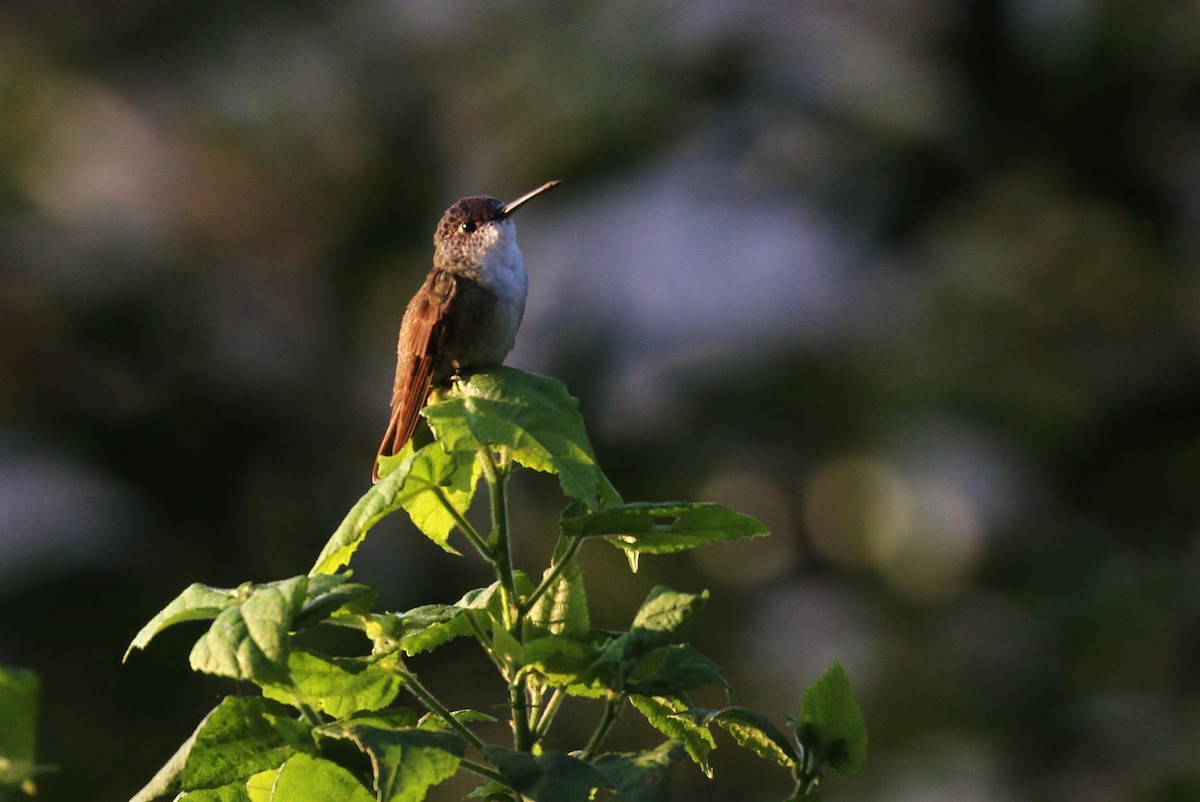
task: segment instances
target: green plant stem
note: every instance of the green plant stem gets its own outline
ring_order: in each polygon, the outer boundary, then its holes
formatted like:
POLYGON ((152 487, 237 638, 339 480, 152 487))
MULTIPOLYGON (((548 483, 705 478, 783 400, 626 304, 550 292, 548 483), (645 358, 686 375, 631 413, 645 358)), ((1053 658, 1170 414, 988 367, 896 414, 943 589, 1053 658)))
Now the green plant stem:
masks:
POLYGON ((802 799, 817 789, 820 779, 820 768, 825 760, 825 750, 821 749, 818 753, 806 748, 801 755, 800 771, 797 776, 796 791, 789 801, 802 799))
POLYGON ((601 719, 583 751, 582 756, 584 760, 591 760, 602 744, 617 717, 625 699, 624 695, 614 695, 607 699, 601 719))
POLYGON ((512 721, 514 736, 514 749, 521 751, 531 751, 533 744, 531 735, 526 677, 524 671, 519 671, 510 684, 509 691, 512 710, 512 721))
POLYGON ((540 711, 536 718, 536 722, 532 728, 531 736, 535 744, 545 736, 562 702, 566 697, 565 688, 556 688, 545 705, 541 707, 540 711))
POLYGON ((533 608, 541 596, 545 594, 566 569, 582 544, 583 537, 572 537, 569 542, 560 559, 552 565, 550 570, 543 578, 539 584, 525 601, 518 607, 518 619, 523 619, 533 608))
POLYGON ((312 707, 306 703, 297 701, 297 706, 306 722, 310 725, 314 727, 322 725, 323 721, 312 707))
MULTIPOLYGON (((503 626, 515 638, 520 640, 520 616, 518 608, 519 603, 512 566, 508 522, 506 487, 509 473, 507 466, 500 466, 491 447, 485 446, 481 451, 484 476, 489 485, 493 527, 489 539, 500 588, 503 626)), ((519 671, 510 679, 509 692, 514 740, 514 748, 520 751, 529 751, 532 747, 529 717, 529 701, 525 674, 519 671)))
POLYGON ((461 767, 481 776, 492 780, 507 786, 509 782, 498 772, 480 763, 464 758, 459 761, 461 767))
POLYGON ((477 640, 483 648, 483 650, 501 675, 506 675, 507 669, 503 662, 496 654, 489 639, 488 634, 479 624, 473 616, 468 615, 467 619, 472 630, 477 640))
POLYGON ((481 752, 485 746, 483 741, 461 722, 456 719, 453 715, 419 680, 412 672, 401 666, 397 666, 395 670, 404 679, 406 688, 424 704, 427 708, 460 734, 473 746, 481 752))
POLYGON ((515 634, 517 619, 517 607, 515 583, 512 568, 508 529, 507 499, 506 494, 507 472, 498 465, 491 447, 485 446, 481 450, 484 477, 489 486, 493 527, 488 540, 493 564, 497 572, 500 587, 504 628, 515 634))
POLYGON ((439 487, 434 486, 433 491, 436 497, 454 520, 456 525, 468 539, 485 560, 495 563, 495 556, 483 537, 473 525, 458 511, 445 495, 444 491, 439 487))

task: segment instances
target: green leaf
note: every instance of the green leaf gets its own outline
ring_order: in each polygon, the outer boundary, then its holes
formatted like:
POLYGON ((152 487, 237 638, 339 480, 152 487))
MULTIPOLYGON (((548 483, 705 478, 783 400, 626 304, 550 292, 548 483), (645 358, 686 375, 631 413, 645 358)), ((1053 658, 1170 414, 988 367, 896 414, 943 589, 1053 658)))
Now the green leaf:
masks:
POLYGON ((622 802, 667 802, 671 799, 670 792, 671 766, 683 756, 685 750, 679 742, 669 740, 655 749, 632 753, 603 755, 596 759, 594 765, 606 778, 622 802))
POLYGON ((416 454, 409 470, 409 474, 399 497, 401 504, 416 526, 430 539, 449 553, 458 555, 457 551, 448 545, 448 538, 460 518, 464 516, 471 505, 478 482, 480 468, 473 456, 448 451, 438 444, 432 443, 423 448, 416 454))
POLYGON ((299 612, 304 602, 308 578, 303 576, 254 587, 244 601, 221 611, 208 631, 197 641, 190 655, 190 664, 194 670, 240 680, 277 683, 285 681, 288 638, 294 616, 299 612))
MULTIPOLYGON (((391 639, 408 655, 431 651, 454 638, 475 634, 469 615, 481 614, 498 601, 498 582, 488 587, 469 591, 454 605, 424 605, 402 613, 392 613, 373 616, 368 621, 367 636, 377 639, 391 639)), ((386 647, 379 645, 378 650, 386 647)))
MULTIPOLYGON (((573 638, 585 638, 591 629, 582 571, 577 561, 571 560, 534 605, 526 619, 529 629, 526 637, 536 637, 540 635, 562 635, 573 638)), ((550 568, 546 572, 547 576, 554 568, 550 568)))
POLYGON ((793 745, 771 721, 756 711, 742 707, 727 707, 719 710, 695 709, 688 711, 688 715, 697 719, 705 725, 716 723, 723 727, 734 739, 738 745, 751 751, 763 758, 792 769, 800 760, 793 745))
POLYGON ((637 613, 629 631, 614 638, 604 648, 604 662, 631 665, 656 648, 669 644, 675 634, 707 603, 708 591, 697 594, 680 593, 663 586, 654 586, 637 613))
POLYGON ((369 611, 377 596, 377 591, 370 586, 348 582, 350 571, 340 574, 317 574, 309 576, 306 593, 306 600, 293 623, 294 629, 299 630, 315 625, 341 612, 361 615, 369 611))
POLYGON ((707 589, 698 594, 681 593, 664 586, 654 586, 636 614, 629 634, 638 639, 639 644, 655 646, 667 643, 686 623, 704 607, 709 597, 707 589))
MULTIPOLYGON (((237 781, 216 788, 195 790, 182 793, 178 798, 182 802, 252 802, 247 787, 249 781, 237 781)), ((276 772, 267 772, 273 778, 276 772)), ((135 798, 134 802, 139 798, 135 798)))
POLYGON ((634 666, 622 690, 648 696, 672 696, 713 683, 719 683, 729 690, 729 685, 720 667, 710 659, 688 644, 675 644, 658 648, 648 654, 634 666))
POLYGON ((413 728, 399 730, 378 728, 358 721, 333 723, 322 728, 323 734, 350 740, 370 759, 376 792, 381 802, 418 802, 424 798, 429 788, 444 781, 455 774, 465 752, 465 742, 455 733, 413 728))
POLYGON ((600 696, 604 688, 594 685, 595 675, 593 668, 600 651, 592 645, 564 636, 546 636, 525 643, 520 653, 521 664, 533 669, 551 685, 570 688, 575 695, 600 696))
POLYGON ((629 699, 633 706, 640 711, 649 723, 660 732, 681 742, 687 753, 706 775, 711 778, 712 770, 708 760, 708 754, 717 745, 709 729, 692 719, 680 714, 686 713, 690 708, 682 699, 675 697, 653 697, 637 695, 631 695, 629 699))
MULTIPOLYGON (((498 720, 493 716, 472 709, 464 709, 451 712, 451 716, 457 721, 464 724, 477 723, 494 723, 498 720)), ((432 713, 427 713, 421 717, 417 725, 419 728, 438 731, 450 731, 450 725, 439 716, 432 713)))
POLYGON ((287 708, 273 701, 254 697, 227 697, 207 715, 195 733, 174 787, 184 791, 214 788, 247 778, 259 771, 277 767, 284 761, 301 751, 310 751, 314 748, 308 725, 291 717, 287 708))
POLYGON ((491 640, 490 645, 493 656, 499 660, 501 664, 507 668, 506 679, 515 674, 516 669, 525 663, 524 652, 525 648, 518 638, 508 631, 499 617, 491 619, 491 640))
POLYGON ((865 760, 867 751, 867 734, 864 720, 848 676, 840 664, 836 663, 804 692, 796 725, 796 739, 804 750, 815 755, 841 775, 852 776, 860 770, 865 760))
POLYGON ((122 659, 126 660, 133 649, 144 649, 158 633, 170 626, 187 621, 211 619, 215 618, 226 608, 237 603, 238 590, 214 588, 194 582, 146 624, 137 634, 127 649, 122 659))
POLYGON ((512 788, 534 802, 591 802, 595 788, 612 789, 608 779, 591 764, 561 752, 547 752, 537 755, 505 749, 493 745, 484 748, 484 757, 495 766, 512 788))
POLYGON ((410 439, 401 449, 394 454, 385 456, 380 456, 378 460, 378 469, 377 473, 380 481, 396 470, 415 453, 414 441, 410 439))
POLYGON ((677 631, 699 611, 707 600, 707 592, 696 594, 679 593, 661 585, 652 589, 636 616, 630 631, 613 638, 601 647, 591 673, 606 687, 617 692, 630 692, 650 696, 671 696, 714 682, 729 687, 719 666, 691 646, 670 643, 677 631))
POLYGON ((0 667, 0 765, 33 762, 35 747, 35 728, 39 690, 39 681, 35 673, 28 670, 0 667))
POLYGON ((5 798, 7 790, 19 789, 24 793, 32 796, 36 791, 34 776, 50 769, 34 764, 36 723, 39 689, 39 680, 34 672, 21 669, 0 667, 0 798, 5 798))
POLYGON ((483 444, 507 447, 516 462, 534 470, 556 474, 564 493, 594 510, 605 504, 619 503, 619 497, 598 466, 578 409, 578 403, 557 380, 506 367, 477 372, 457 383, 439 399, 422 411, 436 437, 448 450, 475 454, 483 444))
POLYGON ((472 634, 470 622, 466 617, 467 610, 456 605, 425 605, 403 613, 396 613, 379 616, 375 620, 383 624, 390 637, 394 637, 407 655, 430 651, 455 638, 472 634))
MULTIPOLYGON (((217 619, 228 611, 253 599, 250 610, 258 617, 263 610, 254 611, 257 605, 262 605, 267 597, 276 592, 286 594, 288 604, 297 604, 303 593, 303 600, 298 611, 290 609, 285 612, 291 625, 301 628, 318 623, 344 608, 364 612, 374 599, 375 591, 368 586, 348 583, 349 572, 338 575, 321 575, 314 577, 299 577, 259 586, 247 582, 234 589, 217 588, 196 583, 187 588, 140 630, 127 649, 123 661, 135 649, 144 649, 157 634, 168 627, 188 621, 217 619)), ((231 625, 233 619, 245 613, 228 616, 223 626, 231 625)))
POLYGON ((247 783, 247 791, 252 802, 370 802, 375 802, 375 797, 346 769, 333 762, 301 753, 293 756, 275 771, 263 772, 254 775, 247 783))
MULTIPOLYGON (((281 766, 275 769, 259 772, 251 776, 244 784, 247 797, 251 802, 268 802, 274 790, 276 781, 283 767, 281 766)), ((189 795, 185 794, 172 802, 186 802, 189 795)))
POLYGON ((390 704, 398 694, 402 683, 398 675, 387 667, 386 660, 372 662, 359 658, 331 658, 307 651, 291 651, 287 658, 288 682, 276 684, 268 683, 263 686, 263 694, 268 698, 293 705, 306 704, 334 718, 343 718, 357 712, 379 710, 390 704))
POLYGON ((210 712, 187 740, 178 747, 176 751, 143 788, 131 798, 130 802, 151 802, 179 790, 179 778, 190 754, 198 733, 202 730, 215 710, 210 712))
POLYGON ((603 537, 615 545, 628 551, 657 554, 684 551, 713 542, 728 541, 770 534, 757 519, 733 511, 722 505, 713 503, 665 502, 640 502, 607 507, 598 511, 562 519, 561 526, 564 536, 603 537))
POLYGON ((326 724, 316 728, 315 732, 322 735, 326 735, 326 727, 339 727, 350 723, 387 730, 408 729, 418 726, 423 717, 416 710, 397 706, 382 711, 357 713, 347 719, 326 724))
POLYGON ((325 545, 310 573, 315 574, 333 573, 347 564, 372 527, 386 516, 403 508, 409 511, 410 516, 423 533, 449 553, 458 554, 448 543, 448 536, 454 525, 454 517, 442 504, 443 499, 461 513, 465 513, 473 494, 473 457, 466 459, 459 455, 449 454, 435 442, 404 459, 401 464, 370 488, 351 509, 325 545))

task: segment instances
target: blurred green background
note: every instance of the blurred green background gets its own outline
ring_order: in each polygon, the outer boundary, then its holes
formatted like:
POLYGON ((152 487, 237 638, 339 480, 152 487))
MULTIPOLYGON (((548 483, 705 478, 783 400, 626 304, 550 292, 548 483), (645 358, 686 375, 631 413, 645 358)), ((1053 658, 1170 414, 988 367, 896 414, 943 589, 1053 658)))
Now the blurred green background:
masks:
MULTIPOLYGON (((862 777, 832 783, 833 798, 847 800, 1200 800, 1200 271, 1200 4, 1093 0, 698 0, 694 2, 257 2, 7 0, 0 8, 0 662, 37 669, 44 683, 39 757, 60 767, 41 782, 41 800, 121 801, 135 793, 231 684, 189 673, 186 653, 200 630, 179 626, 120 666, 122 650, 145 621, 192 580, 224 586, 301 574, 365 487, 387 412, 399 315, 430 265, 432 228, 443 209, 465 193, 514 197, 552 177, 566 184, 521 213, 518 226, 532 281, 527 316, 510 364, 562 378, 580 399, 602 464, 627 499, 715 499, 763 519, 773 538, 645 562, 634 578, 610 548, 585 551, 595 624, 620 628, 653 583, 715 593, 691 638, 729 669, 736 701, 782 717, 829 662, 842 660, 858 688, 870 729, 871 755, 862 777)), ((389 609, 452 599, 487 579, 477 561, 450 559, 395 515, 356 558, 359 577, 381 585, 389 609)), ((788 782, 721 739, 713 785, 680 768, 676 799, 777 800, 788 782)), ((520 563, 537 570, 550 546, 559 502, 552 482, 535 476, 517 485, 520 563)), ((466 647, 415 667, 439 691, 470 685, 468 704, 487 705, 497 689, 474 682, 483 667, 466 647)))

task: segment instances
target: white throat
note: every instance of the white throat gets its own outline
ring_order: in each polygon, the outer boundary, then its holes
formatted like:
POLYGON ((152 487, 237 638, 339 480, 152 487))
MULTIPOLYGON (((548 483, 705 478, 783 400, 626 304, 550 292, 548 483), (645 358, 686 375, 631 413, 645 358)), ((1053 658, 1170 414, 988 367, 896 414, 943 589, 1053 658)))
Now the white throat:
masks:
POLYGON ((517 243, 515 225, 510 218, 491 223, 481 233, 483 247, 480 260, 481 269, 478 279, 481 284, 494 292, 500 299, 516 305, 523 311, 527 288, 527 277, 522 254, 517 243))

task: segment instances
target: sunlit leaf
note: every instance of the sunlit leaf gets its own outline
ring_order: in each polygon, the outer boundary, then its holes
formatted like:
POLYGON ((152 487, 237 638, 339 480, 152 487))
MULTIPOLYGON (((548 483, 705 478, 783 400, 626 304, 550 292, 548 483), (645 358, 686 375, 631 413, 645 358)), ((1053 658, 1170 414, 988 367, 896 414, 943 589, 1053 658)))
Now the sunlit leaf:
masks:
POLYGON ((368 490, 351 509, 326 544, 310 572, 314 574, 333 573, 347 564, 370 530, 383 518, 401 509, 408 510, 415 523, 432 540, 449 553, 458 553, 446 542, 454 523, 454 516, 441 504, 443 498, 461 513, 469 507, 472 493, 472 462, 449 454, 436 443, 431 443, 414 454, 410 454, 394 469, 368 490))
POLYGON ((618 503, 619 497, 598 466, 578 410, 578 403, 560 381, 506 367, 498 367, 473 374, 456 384, 422 412, 438 440, 449 450, 475 454, 483 444, 507 447, 516 462, 534 470, 556 474, 564 493, 594 510, 605 504, 618 503))
POLYGON ((187 621, 212 619, 217 617, 224 609, 238 602, 238 590, 214 588, 196 582, 187 588, 149 621, 137 634, 127 649, 123 659, 127 659, 133 649, 144 649, 157 634, 168 627, 187 621))
POLYGON ((551 685, 563 687, 576 685, 591 686, 596 676, 591 670, 600 651, 593 646, 564 636, 546 636, 525 643, 520 653, 521 664, 533 669, 551 685))
POLYGON ((688 716, 705 725, 716 723, 726 730, 740 746, 749 750, 761 757, 789 768, 794 767, 799 759, 794 746, 772 722, 759 712, 743 707, 729 707, 718 710, 695 709, 688 712, 688 716))
POLYGON ((357 712, 379 710, 390 704, 399 692, 402 683, 398 675, 382 662, 356 658, 331 658, 308 651, 296 650, 289 653, 287 660, 288 682, 263 685, 263 696, 289 704, 303 703, 334 718, 342 718, 357 712))
MULTIPOLYGON (((274 616, 287 621, 288 625, 300 628, 318 623, 340 610, 349 609, 366 612, 376 593, 368 586, 348 582, 350 573, 336 575, 321 575, 313 577, 298 577, 258 586, 248 583, 232 589, 217 588, 195 583, 188 587, 139 631, 126 651, 125 660, 133 649, 143 649, 161 631, 171 626, 190 621, 216 619, 250 601, 249 612, 260 622, 268 622, 274 616), (276 603, 268 601, 276 595, 276 603), (271 607, 279 607, 272 614, 271 607)), ((231 626, 238 618, 244 618, 246 610, 228 614, 221 626, 231 626)), ((274 635, 266 635, 266 640, 274 640, 274 635)), ((251 632, 251 625, 247 625, 247 633, 251 632)))
POLYGON ((289 632, 294 617, 303 604, 308 577, 296 577, 291 579, 254 587, 248 596, 238 604, 222 610, 206 633, 197 641, 190 655, 191 666, 197 671, 250 681, 279 682, 286 676, 286 662, 289 632))
POLYGON ((401 508, 401 503, 397 497, 407 477, 413 459, 412 446, 409 442, 400 453, 381 463, 381 479, 369 489, 351 508, 325 545, 309 574, 332 574, 348 564, 353 554, 362 543, 370 529, 383 518, 401 508))
POLYGON ((468 614, 484 614, 497 600, 498 582, 490 586, 469 591, 454 605, 424 605, 402 613, 391 613, 372 616, 369 621, 367 632, 369 637, 390 639, 408 655, 430 651, 455 638, 473 634, 475 630, 468 614))
POLYGON ((410 656, 422 652, 430 651, 455 638, 472 634, 471 621, 466 617, 469 609, 453 605, 426 605, 401 614, 396 614, 400 624, 398 641, 404 652, 410 656))
MULTIPOLYGON (((586 596, 581 567, 572 559, 531 609, 526 621, 533 637, 544 634, 581 638, 585 637, 591 629, 586 596)), ((547 574, 553 569, 547 568, 547 574)))
POLYGON ((301 753, 293 756, 275 771, 258 773, 247 784, 247 791, 252 802, 347 802, 375 802, 376 796, 369 791, 346 769, 328 760, 301 753))
MULTIPOLYGON (((253 802, 248 790, 249 784, 255 780, 252 776, 251 780, 233 782, 219 787, 194 790, 181 794, 178 798, 180 802, 253 802)), ((265 772, 273 778, 277 772, 265 772)), ((130 802, 137 802, 141 797, 136 797, 130 802)))
POLYGON ((693 719, 683 715, 690 708, 683 700, 676 697, 649 697, 634 694, 629 697, 631 703, 646 719, 657 730, 668 736, 681 742, 687 753, 707 776, 712 777, 712 770, 708 760, 708 754, 715 746, 715 741, 709 729, 693 719))
POLYGON ((665 502, 640 502, 608 507, 591 513, 562 519, 561 525, 564 535, 584 537, 604 537, 615 545, 628 551, 656 554, 684 551, 714 542, 735 540, 769 534, 768 530, 756 519, 715 503, 665 502))
POLYGON ((277 767, 296 753, 313 749, 309 727, 292 716, 287 708, 274 701, 252 697, 227 697, 206 717, 195 733, 178 777, 177 789, 185 791, 217 787, 248 778, 256 772, 277 767))
POLYGON ((323 734, 350 740, 370 759, 377 798, 383 802, 418 802, 424 798, 429 788, 454 775, 465 752, 465 743, 457 733, 414 728, 402 729, 379 728, 361 721, 335 722, 322 728, 323 734))
POLYGON ((449 543, 448 539, 456 519, 445 504, 463 514, 469 508, 474 492, 474 468, 472 460, 449 454, 436 443, 431 443, 414 454, 410 454, 393 470, 366 491, 334 531, 311 569, 311 574, 330 574, 347 564, 376 523, 400 509, 406 510, 415 524, 426 536, 450 553, 458 553, 449 543))
POLYGON ((448 538, 459 520, 470 508, 478 482, 480 468, 473 456, 448 451, 438 444, 431 443, 417 452, 409 469, 409 474, 399 498, 401 504, 416 526, 430 539, 449 553, 458 554, 456 550, 449 546, 448 538))
MULTIPOLYGON (((450 711, 453 719, 463 724, 478 723, 494 723, 498 720, 493 716, 471 709, 450 711)), ((432 713, 428 713, 420 717, 417 726, 423 729, 442 731, 450 731, 450 725, 439 716, 432 713)))
POLYGON ((295 617, 293 624, 296 629, 302 629, 319 623, 339 612, 362 614, 369 610, 378 594, 374 588, 366 585, 348 582, 350 571, 340 574, 315 574, 309 576, 306 592, 306 599, 300 611, 295 617))
POLYGON ((664 644, 701 610, 708 600, 709 595, 707 590, 697 594, 678 592, 664 586, 654 586, 634 617, 630 634, 637 633, 644 643, 664 644))
POLYGON ((628 632, 615 636, 600 648, 598 657, 592 669, 598 680, 611 690, 636 693, 648 696, 671 696, 711 683, 729 686, 718 665, 689 645, 671 643, 675 634, 707 601, 707 592, 696 594, 679 593, 660 586, 652 589, 635 618, 634 624, 628 632))

